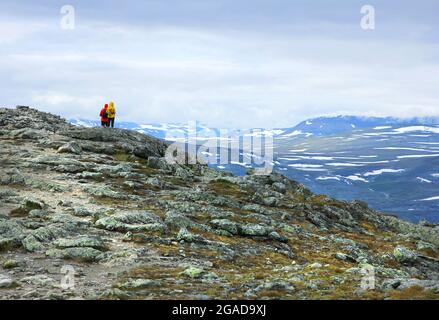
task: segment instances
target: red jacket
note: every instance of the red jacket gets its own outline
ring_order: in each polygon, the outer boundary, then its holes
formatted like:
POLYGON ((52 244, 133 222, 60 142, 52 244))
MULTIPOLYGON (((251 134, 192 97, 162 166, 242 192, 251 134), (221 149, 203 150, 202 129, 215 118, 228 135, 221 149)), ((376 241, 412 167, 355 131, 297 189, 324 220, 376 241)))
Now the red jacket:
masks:
POLYGON ((106 111, 108 107, 107 103, 104 107, 104 108, 101 109, 100 113, 101 121, 104 122, 108 122, 108 114, 107 117, 105 117, 103 116, 105 111, 106 111))

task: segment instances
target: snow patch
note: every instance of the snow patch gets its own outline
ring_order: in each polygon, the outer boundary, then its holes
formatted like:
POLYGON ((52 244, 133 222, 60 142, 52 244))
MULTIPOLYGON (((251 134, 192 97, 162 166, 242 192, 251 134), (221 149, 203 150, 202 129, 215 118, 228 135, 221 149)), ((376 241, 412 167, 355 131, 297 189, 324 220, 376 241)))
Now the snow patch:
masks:
POLYGON ((429 154, 425 155, 411 155, 397 156, 398 159, 412 158, 416 158, 431 157, 435 157, 439 156, 439 154, 429 154))
POLYGON ((355 175, 349 175, 351 176, 347 176, 346 179, 354 181, 360 181, 368 183, 368 182, 370 182, 365 179, 355 175))
POLYGON ((322 181, 329 180, 335 180, 340 181, 341 179, 339 177, 335 176, 333 177, 329 176, 323 177, 325 176, 320 176, 315 179, 317 180, 324 180, 322 181))
POLYGON ((427 199, 422 199, 419 201, 430 201, 439 200, 439 196, 434 196, 436 197, 425 198, 427 199))
POLYGON ((429 180, 421 177, 417 177, 417 181, 418 180, 422 183, 431 183, 433 182, 429 180))
POLYGON ((339 166, 352 167, 363 166, 362 164, 348 163, 338 163, 335 162, 331 163, 327 163, 324 165, 331 166, 339 166))
POLYGON ((310 164, 290 164, 287 166, 295 168, 319 168, 323 167, 322 165, 310 164))
POLYGON ((371 176, 380 175, 384 173, 396 173, 403 172, 406 170, 404 169, 378 169, 380 170, 376 170, 368 172, 363 174, 363 176, 371 176))
POLYGON ((396 129, 394 129, 394 132, 399 133, 406 133, 422 131, 422 132, 439 133, 439 128, 435 127, 421 126, 410 126, 408 127, 404 127, 396 129))

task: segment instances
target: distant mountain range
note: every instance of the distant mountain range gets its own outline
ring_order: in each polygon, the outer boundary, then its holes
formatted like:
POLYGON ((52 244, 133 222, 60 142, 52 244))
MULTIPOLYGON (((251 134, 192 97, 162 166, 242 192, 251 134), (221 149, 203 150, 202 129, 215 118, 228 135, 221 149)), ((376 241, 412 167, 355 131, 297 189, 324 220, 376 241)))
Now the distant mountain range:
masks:
MULTIPOLYGON (((274 136, 274 170, 304 184, 316 193, 328 194, 335 198, 349 200, 358 199, 366 201, 375 209, 395 215, 410 221, 428 220, 434 222, 439 222, 439 124, 438 118, 414 118, 410 119, 384 118, 372 118, 349 116, 321 117, 304 121, 293 127, 257 131, 257 135, 274 136)), ((172 124, 140 124, 129 122, 117 122, 118 127, 134 130, 163 139, 186 142, 188 133, 194 130, 186 125, 172 124)), ((212 167, 242 175, 250 168, 255 167, 252 154, 240 150, 240 161, 232 161, 228 164, 212 163, 212 167)), ((216 136, 220 131, 216 128, 211 128, 197 123, 196 132, 200 140, 216 136)), ((90 126, 100 125, 98 121, 78 120, 70 120, 72 124, 90 126)), ((208 150, 210 159, 218 158, 219 151, 208 150)), ((243 134, 254 135, 251 130, 245 130, 243 134)))
MULTIPOLYGON (((332 117, 319 117, 306 120, 292 127, 286 128, 263 129, 257 128, 241 130, 243 134, 249 134, 257 129, 260 135, 266 135, 278 138, 284 138, 304 136, 304 137, 317 136, 324 136, 341 133, 354 131, 359 129, 387 127, 388 126, 407 126, 424 125, 426 126, 439 124, 439 117, 424 117, 408 118, 404 119, 392 117, 373 117, 351 116, 336 116, 332 117)), ((152 123, 146 124, 131 122, 117 121, 117 127, 127 129, 133 130, 159 138, 171 140, 178 140, 188 136, 190 131, 193 135, 193 131, 188 124, 169 123, 163 124, 152 123)), ((196 122, 196 132, 198 137, 214 137, 219 135, 221 129, 210 127, 196 122)), ((74 119, 70 119, 69 122, 75 125, 82 125, 87 127, 100 126, 100 120, 74 119)), ((224 130, 231 132, 235 130, 224 130)))
POLYGON ((307 120, 302 122, 290 129, 286 129, 283 135, 296 131, 306 134, 311 134, 320 136, 352 131, 356 129, 360 129, 371 128, 379 126, 398 125, 432 125, 439 124, 439 117, 412 118, 404 119, 389 117, 379 118, 381 117, 370 117, 348 116, 336 116, 334 117, 320 117, 307 120))

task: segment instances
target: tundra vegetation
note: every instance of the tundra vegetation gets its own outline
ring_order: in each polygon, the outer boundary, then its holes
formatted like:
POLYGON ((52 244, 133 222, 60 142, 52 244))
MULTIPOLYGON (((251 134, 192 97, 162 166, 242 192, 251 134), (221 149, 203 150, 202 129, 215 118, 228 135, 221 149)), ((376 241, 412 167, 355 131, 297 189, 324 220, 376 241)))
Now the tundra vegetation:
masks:
POLYGON ((239 177, 212 169, 203 164, 183 165, 170 165, 163 159, 167 145, 163 141, 129 130, 72 126, 57 116, 25 107, 13 109, 0 108, 0 297, 4 299, 330 299, 439 299, 439 227, 431 224, 412 224, 373 210, 361 201, 345 202, 312 193, 304 186, 277 173, 265 176, 249 174, 239 177), (65 274, 59 271, 68 264, 74 268, 73 285, 67 288, 62 285, 65 274), (374 270, 373 289, 361 288, 365 270, 374 270))

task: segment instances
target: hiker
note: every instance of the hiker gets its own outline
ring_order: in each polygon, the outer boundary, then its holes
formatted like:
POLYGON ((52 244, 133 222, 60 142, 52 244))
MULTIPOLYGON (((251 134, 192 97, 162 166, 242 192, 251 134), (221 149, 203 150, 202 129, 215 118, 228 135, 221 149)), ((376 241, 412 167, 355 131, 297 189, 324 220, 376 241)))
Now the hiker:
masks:
POLYGON ((102 127, 107 127, 109 126, 108 111, 108 104, 105 104, 105 105, 101 110, 100 112, 101 122, 102 127))
POLYGON ((110 102, 108 108, 107 113, 108 111, 109 127, 110 125, 113 129, 114 128, 114 124, 115 120, 116 110, 114 104, 114 102, 110 102))

